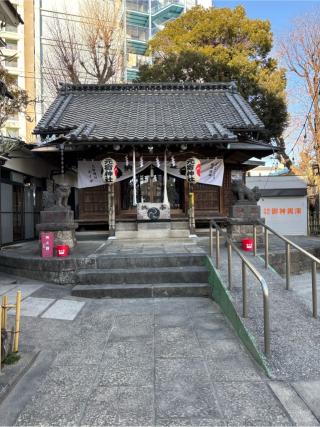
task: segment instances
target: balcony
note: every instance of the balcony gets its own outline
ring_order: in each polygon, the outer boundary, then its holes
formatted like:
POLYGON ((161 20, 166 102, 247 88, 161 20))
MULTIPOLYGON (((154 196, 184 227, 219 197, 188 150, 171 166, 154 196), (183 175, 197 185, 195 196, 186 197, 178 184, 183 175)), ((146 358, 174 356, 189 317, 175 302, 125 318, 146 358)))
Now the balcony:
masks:
POLYGON ((130 39, 147 42, 149 38, 149 30, 147 27, 134 25, 127 25, 127 38, 130 39))

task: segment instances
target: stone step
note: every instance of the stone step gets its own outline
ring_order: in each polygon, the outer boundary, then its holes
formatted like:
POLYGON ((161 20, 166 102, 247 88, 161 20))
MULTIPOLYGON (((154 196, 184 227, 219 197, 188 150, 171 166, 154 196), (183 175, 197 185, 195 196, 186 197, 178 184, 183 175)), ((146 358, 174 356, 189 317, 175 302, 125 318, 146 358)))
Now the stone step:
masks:
POLYGON ((101 269, 138 268, 146 268, 150 267, 154 268, 161 267, 172 267, 195 266, 204 267, 205 256, 202 254, 173 254, 156 254, 152 255, 144 254, 121 256, 99 255, 96 259, 96 268, 101 269))
POLYGON ((81 231, 75 233, 76 239, 78 242, 83 241, 106 241, 108 238, 108 231, 81 231))
POLYGON ((151 240, 166 239, 187 238, 190 234, 188 229, 151 229, 153 230, 126 231, 124 230, 116 231, 116 237, 119 239, 151 240))
POLYGON ((77 274, 77 283, 86 285, 93 284, 102 284, 106 283, 111 284, 147 284, 151 283, 155 284, 166 283, 208 283, 208 272, 205 267, 193 266, 187 267, 167 267, 145 268, 138 268, 134 269, 130 268, 116 269, 92 269, 80 270, 77 274))
POLYGON ((189 225, 188 221, 172 221, 171 224, 171 228, 172 230, 181 229, 189 230, 189 225))
POLYGON ((141 298, 164 297, 206 297, 210 295, 210 287, 205 283, 166 283, 161 284, 126 284, 121 286, 112 284, 86 285, 78 285, 73 288, 71 294, 73 296, 88 298, 141 298))

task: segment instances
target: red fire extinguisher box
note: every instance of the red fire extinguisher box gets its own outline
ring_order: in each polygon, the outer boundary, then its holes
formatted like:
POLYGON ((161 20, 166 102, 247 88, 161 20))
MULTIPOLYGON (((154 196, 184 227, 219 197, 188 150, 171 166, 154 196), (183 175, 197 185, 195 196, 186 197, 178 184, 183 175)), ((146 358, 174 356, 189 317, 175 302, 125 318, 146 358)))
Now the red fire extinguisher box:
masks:
POLYGON ((41 256, 44 257, 53 257, 54 245, 54 233, 52 232, 41 232, 40 236, 41 244, 41 256))

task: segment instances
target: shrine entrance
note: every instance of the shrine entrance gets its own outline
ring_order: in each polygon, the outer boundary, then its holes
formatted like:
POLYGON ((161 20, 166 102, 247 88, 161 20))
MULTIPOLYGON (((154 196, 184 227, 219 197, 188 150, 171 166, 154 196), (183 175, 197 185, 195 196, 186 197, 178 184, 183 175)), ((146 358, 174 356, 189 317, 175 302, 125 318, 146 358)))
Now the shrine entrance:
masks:
MULTIPOLYGON (((152 165, 142 172, 136 175, 137 201, 139 203, 162 203, 164 195, 164 175, 163 171, 152 165)), ((185 180, 172 176, 168 174, 167 181, 167 188, 168 198, 172 215, 184 215, 185 209, 185 180)), ((120 182, 120 216, 127 215, 131 213, 135 213, 136 209, 133 205, 133 179, 131 178, 120 182)))

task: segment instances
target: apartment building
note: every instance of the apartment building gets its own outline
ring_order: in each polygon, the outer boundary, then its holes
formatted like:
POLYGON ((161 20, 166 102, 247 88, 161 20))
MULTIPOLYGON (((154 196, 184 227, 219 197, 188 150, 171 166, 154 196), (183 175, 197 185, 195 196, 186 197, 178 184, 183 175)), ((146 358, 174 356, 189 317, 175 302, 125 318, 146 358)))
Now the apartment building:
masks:
MULTIPOLYGON (((33 129, 54 98, 54 91, 50 87, 48 75, 56 73, 56 79, 62 82, 66 82, 58 66, 49 68, 47 59, 50 55, 50 51, 56 42, 52 34, 51 28, 57 20, 63 29, 70 25, 77 29, 77 25, 89 17, 84 15, 82 7, 83 0, 74 0, 70 1, 62 0, 12 0, 12 3, 24 21, 24 25, 8 25, 0 31, 0 36, 6 41, 6 47, 1 49, 4 55, 4 65, 12 75, 16 77, 18 85, 27 91, 33 102, 28 106, 27 117, 22 113, 11 116, 3 130, 3 134, 21 138, 28 142, 34 142, 33 129)), ((183 12, 197 4, 207 7, 212 6, 212 0, 118 0, 121 7, 119 36, 121 47, 122 62, 117 72, 110 81, 110 83, 131 81, 137 78, 139 65, 152 59, 146 55, 148 41, 171 20, 180 16, 183 12)), ((83 73, 80 81, 91 83, 96 81, 90 75, 83 73)), ((79 34, 78 47, 84 50, 79 34)))
POLYGON ((201 5, 205 7, 212 7, 212 0, 126 0, 126 28, 125 51, 125 58, 126 60, 124 72, 124 80, 131 81, 138 77, 138 69, 141 64, 150 62, 151 58, 146 55, 148 41, 160 30, 163 29, 166 23, 179 17, 185 11, 196 5, 201 5))
MULTIPOLYGON (((1 55, 0 59, 2 66, 4 66, 13 77, 16 82, 21 88, 25 88, 25 75, 24 71, 25 67, 24 46, 24 27, 17 22, 6 21, 0 29, 0 37, 3 42, 1 48, 1 55)), ((23 113, 11 115, 1 131, 4 136, 17 137, 25 139, 26 135, 25 117, 23 113)), ((23 0, 11 0, 10 7, 14 7, 22 19, 24 14, 23 0)))

